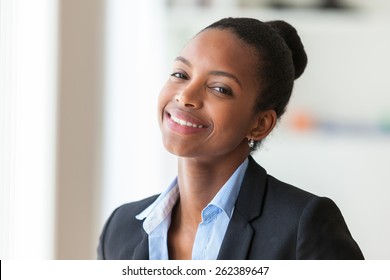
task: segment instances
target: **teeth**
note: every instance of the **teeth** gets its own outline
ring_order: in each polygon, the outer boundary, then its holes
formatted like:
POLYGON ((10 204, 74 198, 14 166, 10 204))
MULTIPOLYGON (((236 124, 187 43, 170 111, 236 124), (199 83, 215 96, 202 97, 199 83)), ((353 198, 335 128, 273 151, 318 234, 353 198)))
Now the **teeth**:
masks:
POLYGON ((190 122, 186 122, 186 121, 180 119, 173 116, 171 116, 171 118, 174 122, 179 124, 183 126, 186 126, 196 128, 203 128, 203 125, 197 125, 190 122))

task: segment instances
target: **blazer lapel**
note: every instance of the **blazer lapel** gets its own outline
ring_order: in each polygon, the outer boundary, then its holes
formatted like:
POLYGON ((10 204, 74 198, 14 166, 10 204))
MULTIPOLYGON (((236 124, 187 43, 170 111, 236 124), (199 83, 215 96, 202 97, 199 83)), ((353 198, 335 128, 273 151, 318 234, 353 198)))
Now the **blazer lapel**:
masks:
POLYGON ((253 235, 253 230, 247 220, 239 214, 233 214, 232 218, 230 222, 218 255, 217 259, 223 260, 246 259, 249 250, 253 235))
POLYGON ((255 160, 250 156, 247 170, 244 177, 236 203, 234 212, 229 224, 217 259, 247 259, 249 253, 254 232, 250 222, 259 216, 260 216, 265 192, 267 174, 265 170, 255 162, 255 160))

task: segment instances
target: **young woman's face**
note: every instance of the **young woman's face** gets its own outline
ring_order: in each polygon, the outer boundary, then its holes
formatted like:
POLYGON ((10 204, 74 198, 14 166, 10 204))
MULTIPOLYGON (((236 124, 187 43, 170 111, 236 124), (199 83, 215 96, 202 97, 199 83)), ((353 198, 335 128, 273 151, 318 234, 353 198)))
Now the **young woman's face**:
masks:
POLYGON ((230 154, 241 154, 249 152, 247 138, 251 136, 251 130, 256 124, 254 108, 260 86, 257 74, 253 50, 247 45, 241 42, 230 30, 209 29, 199 34, 188 43, 174 62, 171 75, 160 93, 158 110, 160 127, 164 145, 168 151, 182 157, 214 158, 230 154))

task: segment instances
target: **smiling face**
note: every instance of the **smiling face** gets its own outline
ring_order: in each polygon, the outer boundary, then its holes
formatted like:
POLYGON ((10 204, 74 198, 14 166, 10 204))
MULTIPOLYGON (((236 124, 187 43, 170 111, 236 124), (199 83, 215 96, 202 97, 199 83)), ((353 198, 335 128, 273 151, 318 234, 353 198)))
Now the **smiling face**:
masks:
POLYGON ((181 157, 202 158, 214 158, 228 156, 246 157, 249 152, 247 141, 253 135, 257 141, 260 136, 254 131, 259 125, 259 119, 254 110, 260 87, 254 51, 249 46, 242 42, 230 30, 208 29, 199 34, 190 41, 174 61, 172 73, 162 90, 159 97, 159 122, 164 145, 168 151, 181 157))

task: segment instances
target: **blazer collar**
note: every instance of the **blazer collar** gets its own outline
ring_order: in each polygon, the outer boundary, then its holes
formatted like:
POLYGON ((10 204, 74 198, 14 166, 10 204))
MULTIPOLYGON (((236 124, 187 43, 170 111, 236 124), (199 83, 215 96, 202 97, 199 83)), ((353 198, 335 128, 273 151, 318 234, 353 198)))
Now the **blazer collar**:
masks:
POLYGON ((249 162, 237 200, 232 218, 228 226, 218 257, 218 259, 246 259, 249 252, 250 246, 253 236, 253 229, 250 222, 257 217, 260 216, 264 198, 267 175, 266 171, 259 165, 255 161, 250 155, 249 158, 249 162))

